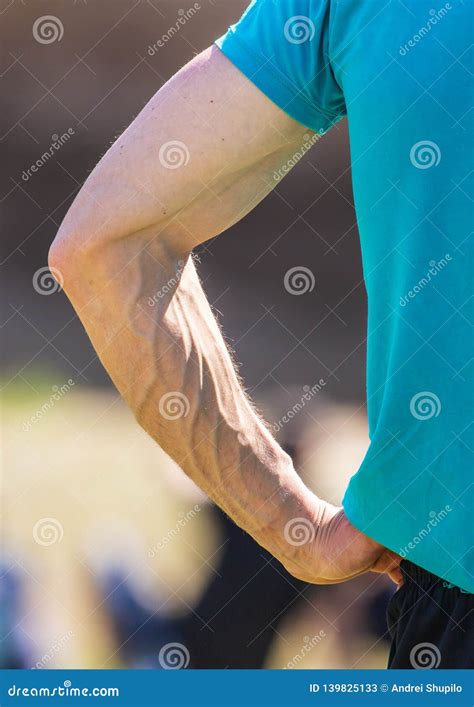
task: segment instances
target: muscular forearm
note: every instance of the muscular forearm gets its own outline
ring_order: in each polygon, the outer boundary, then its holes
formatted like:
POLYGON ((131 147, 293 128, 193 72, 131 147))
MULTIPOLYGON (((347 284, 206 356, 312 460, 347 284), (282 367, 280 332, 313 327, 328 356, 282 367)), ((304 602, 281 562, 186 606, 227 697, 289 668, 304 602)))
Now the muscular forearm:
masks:
POLYGON ((152 242, 130 238, 139 255, 131 259, 128 244, 110 243, 74 266, 70 277, 65 276, 65 287, 110 375, 142 426, 193 480, 244 529, 296 574, 305 575, 305 545, 290 544, 285 529, 294 518, 305 518, 308 528, 317 527, 325 507, 304 485, 294 470, 291 460, 271 436, 245 396, 217 323, 202 289, 191 257, 184 252, 177 253, 165 245, 166 238, 152 242))
MULTIPOLYGON (((317 504, 294 470, 291 460, 271 436, 249 403, 238 380, 220 331, 199 283, 193 262, 188 260, 179 283, 168 296, 156 304, 147 333, 143 337, 143 346, 150 346, 151 364, 136 411, 140 423, 196 483, 261 544, 286 563, 297 561, 296 553, 285 539, 284 527, 294 517, 304 517, 312 525, 317 523, 317 504), (175 417, 171 408, 174 396, 182 414, 175 417)), ((166 259, 165 273, 172 279, 178 265, 176 257, 169 254, 166 259)), ((145 290, 142 300, 150 295, 145 290)))

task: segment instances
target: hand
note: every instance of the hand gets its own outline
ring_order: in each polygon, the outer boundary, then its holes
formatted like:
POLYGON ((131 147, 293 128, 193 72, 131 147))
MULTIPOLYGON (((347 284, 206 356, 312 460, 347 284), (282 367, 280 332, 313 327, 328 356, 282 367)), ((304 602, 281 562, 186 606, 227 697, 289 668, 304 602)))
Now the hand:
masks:
MULTIPOLYGON (((398 585, 402 583, 402 576, 399 566, 401 557, 378 543, 356 529, 348 520, 343 509, 318 500, 317 517, 314 526, 316 532, 309 542, 299 548, 289 562, 284 562, 288 570, 303 580, 317 584, 328 584, 344 582, 368 571, 387 574, 398 585)), ((307 528, 311 528, 308 520, 307 528)))

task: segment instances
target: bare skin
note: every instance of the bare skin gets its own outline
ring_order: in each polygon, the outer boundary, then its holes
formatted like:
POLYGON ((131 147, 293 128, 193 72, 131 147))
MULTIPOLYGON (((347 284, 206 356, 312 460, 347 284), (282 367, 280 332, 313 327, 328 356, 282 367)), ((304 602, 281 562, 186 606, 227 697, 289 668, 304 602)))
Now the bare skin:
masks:
POLYGON ((271 175, 301 148, 309 131, 282 112, 251 84, 216 48, 211 48, 190 62, 159 91, 96 166, 66 216, 50 251, 50 266, 61 273, 65 289, 107 371, 142 426, 177 463, 233 520, 269 551, 296 577, 312 583, 338 583, 368 571, 387 572, 398 583, 400 558, 354 528, 341 509, 323 501, 307 489, 295 471, 291 461, 264 426, 241 387, 230 356, 199 280, 190 254, 195 246, 221 233, 248 213, 273 187, 271 175))

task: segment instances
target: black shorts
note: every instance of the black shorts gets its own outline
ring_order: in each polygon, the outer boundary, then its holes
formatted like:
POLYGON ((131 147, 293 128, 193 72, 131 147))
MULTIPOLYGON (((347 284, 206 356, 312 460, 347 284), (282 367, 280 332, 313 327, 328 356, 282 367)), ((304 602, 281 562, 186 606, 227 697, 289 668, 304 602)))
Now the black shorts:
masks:
POLYGON ((474 667, 474 594, 467 593, 408 561, 402 560, 401 567, 404 578, 404 583, 391 599, 387 612, 387 620, 392 641, 388 667, 396 669, 423 668, 465 669, 474 667))

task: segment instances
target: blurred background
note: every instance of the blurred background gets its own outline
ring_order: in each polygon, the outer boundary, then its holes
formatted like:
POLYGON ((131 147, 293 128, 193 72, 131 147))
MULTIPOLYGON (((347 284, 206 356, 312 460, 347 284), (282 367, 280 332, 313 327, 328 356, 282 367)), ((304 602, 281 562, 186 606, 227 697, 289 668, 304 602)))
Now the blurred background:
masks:
MULTIPOLYGON (((113 389, 68 301, 47 271, 47 250, 71 201, 96 162, 147 101, 174 72, 223 33, 242 14, 247 0, 60 0, 4 0, 0 5, 2 108, 0 115, 2 239, 2 453, 2 551, 0 563, 0 663, 2 667, 298 668, 385 667, 388 646, 383 609, 392 590, 385 578, 372 574, 338 587, 311 587, 297 581, 209 503, 135 423, 113 389)), ((225 235, 199 248, 198 270, 236 356, 244 383, 307 484, 327 500, 339 504, 348 478, 356 471, 367 446, 364 400, 366 303, 352 199, 347 128, 344 120, 310 150, 303 160, 260 206, 225 235)))

